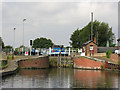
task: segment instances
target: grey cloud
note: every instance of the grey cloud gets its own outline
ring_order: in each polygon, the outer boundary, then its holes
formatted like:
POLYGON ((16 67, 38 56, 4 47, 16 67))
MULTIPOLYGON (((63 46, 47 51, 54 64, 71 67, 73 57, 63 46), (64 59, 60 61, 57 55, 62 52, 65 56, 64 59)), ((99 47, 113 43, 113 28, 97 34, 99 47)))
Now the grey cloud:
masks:
POLYGON ((13 27, 16 26, 16 37, 15 46, 17 47, 22 44, 22 20, 24 18, 28 19, 25 22, 25 45, 29 46, 27 45, 30 43, 28 43, 30 39, 34 39, 38 37, 46 37, 52 39, 55 44, 64 44, 65 46, 69 45, 69 41, 70 36, 75 29, 85 27, 83 26, 87 25, 90 20, 90 14, 92 10, 94 13, 94 20, 97 19, 97 20, 106 22, 112 27, 115 34, 117 37, 118 25, 118 21, 117 23, 118 17, 117 2, 103 3, 105 2, 100 3, 96 2, 89 3, 73 2, 63 2, 59 3, 51 2, 43 2, 35 3, 25 2, 23 3, 3 3, 3 14, 2 12, 3 18, 3 38, 6 45, 8 44, 12 45, 13 39, 13 27))

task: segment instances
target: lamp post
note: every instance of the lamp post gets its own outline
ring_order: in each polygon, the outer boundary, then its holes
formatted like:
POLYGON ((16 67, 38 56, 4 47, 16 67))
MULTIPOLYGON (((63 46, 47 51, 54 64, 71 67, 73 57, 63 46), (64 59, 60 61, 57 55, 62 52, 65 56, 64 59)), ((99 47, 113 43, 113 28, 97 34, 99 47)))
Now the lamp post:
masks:
POLYGON ((14 50, 15 38, 15 30, 16 28, 14 26, 14 30, 13 39, 13 44, 12 55, 12 59, 14 59, 14 50))
POLYGON ((24 23, 26 20, 24 17, 23 22, 23 50, 22 55, 24 55, 24 23))
POLYGON ((16 28, 14 26, 14 37, 13 48, 15 44, 15 32, 16 28))

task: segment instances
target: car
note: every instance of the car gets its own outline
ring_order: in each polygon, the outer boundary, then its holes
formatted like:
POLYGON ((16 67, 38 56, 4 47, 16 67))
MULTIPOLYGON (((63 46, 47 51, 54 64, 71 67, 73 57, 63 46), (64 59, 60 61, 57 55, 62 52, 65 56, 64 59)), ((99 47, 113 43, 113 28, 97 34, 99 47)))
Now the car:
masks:
POLYGON ((115 54, 120 54, 120 50, 115 50, 115 54))

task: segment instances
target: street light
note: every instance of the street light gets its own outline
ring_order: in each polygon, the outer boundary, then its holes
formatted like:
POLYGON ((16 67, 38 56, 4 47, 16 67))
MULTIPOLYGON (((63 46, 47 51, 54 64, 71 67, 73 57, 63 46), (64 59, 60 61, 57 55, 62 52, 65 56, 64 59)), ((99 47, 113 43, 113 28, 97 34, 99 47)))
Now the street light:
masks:
POLYGON ((23 22, 23 50, 22 55, 24 55, 24 23, 26 20, 24 17, 23 22))
POLYGON ((14 26, 14 30, 13 39, 13 46, 12 55, 12 59, 14 59, 14 50, 15 38, 15 30, 16 28, 14 26))
POLYGON ((14 26, 14 39, 13 46, 14 48, 15 40, 15 32, 16 28, 14 26))

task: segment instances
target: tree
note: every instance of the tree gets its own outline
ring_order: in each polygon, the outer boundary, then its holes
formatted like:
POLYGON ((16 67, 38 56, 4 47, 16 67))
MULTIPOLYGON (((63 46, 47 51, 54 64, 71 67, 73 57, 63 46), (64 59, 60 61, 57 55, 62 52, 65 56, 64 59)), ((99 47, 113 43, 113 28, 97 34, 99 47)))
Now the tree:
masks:
POLYGON ((72 35, 70 39, 72 41, 74 41, 70 44, 75 48, 79 47, 80 43, 79 42, 79 38, 77 38, 81 35, 79 35, 80 33, 81 32, 77 29, 72 35))
POLYGON ((10 49, 8 50, 13 49, 13 47, 9 45, 8 45, 4 47, 6 48, 4 49, 10 49))
POLYGON ((53 43, 50 39, 48 39, 41 37, 42 38, 38 38, 33 41, 33 48, 47 48, 52 47, 53 43))
POLYGON ((22 47, 26 48, 24 47, 26 46, 22 45, 18 48, 24 48, 22 47))
MULTIPOLYGON (((97 40, 98 46, 104 46, 102 47, 106 46, 108 40, 111 47, 112 43, 113 45, 114 36, 114 32, 113 34, 112 30, 111 26, 110 28, 108 24, 104 22, 100 22, 96 20, 93 22, 93 38, 96 38, 97 40)), ((88 25, 87 25, 83 28, 79 30, 80 29, 75 30, 71 36, 70 38, 71 42, 69 43, 73 46, 71 47, 77 48, 81 48, 83 43, 87 42, 87 41, 91 40, 90 35, 91 37, 91 22, 89 22, 88 25)))
POLYGON ((4 47, 4 43, 1 37, 0 38, 0 47, 1 45, 3 49, 4 47))

